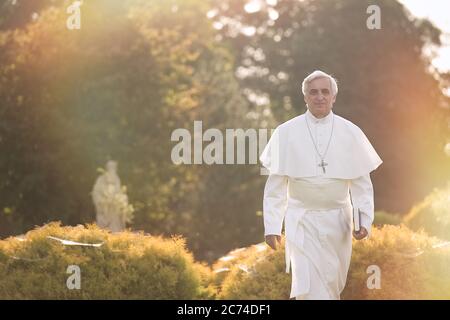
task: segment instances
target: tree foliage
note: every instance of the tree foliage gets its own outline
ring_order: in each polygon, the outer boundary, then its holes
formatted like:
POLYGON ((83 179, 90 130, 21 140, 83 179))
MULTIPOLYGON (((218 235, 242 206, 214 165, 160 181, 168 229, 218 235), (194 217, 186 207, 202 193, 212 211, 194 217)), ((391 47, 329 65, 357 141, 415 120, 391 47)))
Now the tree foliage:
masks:
POLYGON ((415 19, 398 1, 384 0, 359 0, 251 1, 254 5, 246 8, 241 0, 216 1, 213 19, 225 42, 229 44, 235 54, 242 87, 250 98, 256 95, 268 97, 266 105, 259 106, 260 110, 269 109, 279 123, 306 111, 301 90, 302 80, 314 70, 320 69, 332 74, 338 79, 339 91, 334 108, 334 112, 352 121, 362 128, 377 150, 384 162, 373 175, 377 208, 393 212, 407 212, 414 202, 422 198, 436 186, 447 182, 441 177, 450 175, 448 159, 442 151, 450 136, 448 124, 450 114, 449 99, 441 91, 441 83, 445 82, 445 75, 439 75, 431 66, 430 57, 423 54, 429 45, 440 45, 440 32, 427 20, 415 19), (381 14, 381 29, 368 29, 366 22, 370 15, 366 12, 370 4, 379 6, 381 14))

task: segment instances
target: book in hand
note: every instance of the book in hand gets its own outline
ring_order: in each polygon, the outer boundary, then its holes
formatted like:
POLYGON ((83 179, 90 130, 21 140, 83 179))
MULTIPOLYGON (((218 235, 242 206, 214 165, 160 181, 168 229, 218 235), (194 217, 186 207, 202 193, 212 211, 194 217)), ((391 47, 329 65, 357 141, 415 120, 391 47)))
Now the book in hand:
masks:
POLYGON ((354 230, 355 232, 359 232, 361 228, 361 213, 359 209, 360 208, 353 207, 353 216, 354 230))

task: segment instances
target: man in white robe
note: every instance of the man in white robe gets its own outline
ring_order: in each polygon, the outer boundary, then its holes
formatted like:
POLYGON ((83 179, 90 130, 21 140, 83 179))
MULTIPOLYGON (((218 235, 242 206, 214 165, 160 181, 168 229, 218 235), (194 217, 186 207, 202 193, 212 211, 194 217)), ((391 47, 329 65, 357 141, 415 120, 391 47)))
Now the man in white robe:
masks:
POLYGON ((355 239, 360 240, 370 236, 374 213, 373 188, 370 177, 370 172, 376 169, 382 161, 362 131, 356 125, 332 112, 338 89, 335 79, 322 71, 315 71, 303 80, 302 90, 308 111, 280 125, 276 128, 260 157, 261 164, 270 172, 265 186, 263 208, 266 243, 275 250, 281 238, 283 219, 285 226, 286 273, 292 268, 291 298, 302 299, 340 299, 340 295, 345 286, 352 251, 353 206, 361 211, 360 231, 353 231, 355 239))

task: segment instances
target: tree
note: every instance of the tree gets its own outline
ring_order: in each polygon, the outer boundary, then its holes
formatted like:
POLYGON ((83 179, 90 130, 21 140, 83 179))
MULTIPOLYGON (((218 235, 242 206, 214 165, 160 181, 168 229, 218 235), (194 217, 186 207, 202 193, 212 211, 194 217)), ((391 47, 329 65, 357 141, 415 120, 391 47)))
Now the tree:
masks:
MULTIPOLYGON (((246 120, 248 105, 241 95, 233 73, 233 60, 227 49, 215 41, 215 33, 206 15, 208 7, 201 1, 109 1, 84 2, 81 8, 82 26, 80 30, 69 30, 64 27, 67 16, 64 6, 51 6, 39 13, 39 18, 20 29, 3 31, 0 35, 1 71, 0 108, 3 115, 0 132, 2 149, 5 155, 0 161, 2 208, 0 234, 5 235, 19 233, 50 220, 60 220, 67 225, 94 221, 94 212, 89 193, 97 175, 96 168, 103 165, 109 157, 118 161, 121 180, 127 186, 130 199, 136 210, 133 228, 156 234, 182 234, 191 238, 190 244, 200 256, 213 233, 218 231, 216 244, 220 243, 226 252, 238 239, 229 240, 228 229, 197 227, 214 225, 215 221, 231 221, 237 225, 243 212, 254 211, 249 220, 257 221, 255 203, 248 205, 244 196, 232 206, 224 200, 222 190, 235 182, 222 178, 221 184, 214 184, 218 173, 207 166, 174 165, 170 158, 172 146, 171 133, 178 128, 191 128, 194 120, 203 120, 205 124, 220 128, 230 125, 245 128, 250 122, 246 120)), ((236 188, 227 193, 228 202, 242 191, 236 188)), ((233 170, 235 176, 249 169, 243 167, 233 170)))
POLYGON ((260 113, 268 106, 279 123, 306 111, 300 87, 304 77, 315 69, 321 69, 336 76, 341 85, 334 111, 354 122, 364 130, 385 162, 372 176, 376 190, 375 194, 377 207, 392 212, 405 212, 433 188, 446 183, 444 176, 449 176, 450 170, 443 148, 449 137, 448 125, 449 109, 448 99, 442 93, 436 71, 431 68, 429 58, 423 55, 424 48, 431 44, 438 45, 440 32, 427 21, 410 17, 404 6, 395 1, 328 0, 284 1, 248 1, 231 0, 217 2, 211 14, 225 42, 231 46, 239 63, 236 67, 241 77, 241 86, 251 95, 265 95, 270 102, 267 106, 259 106, 260 113), (375 4, 381 8, 381 30, 369 30, 366 25, 368 6, 375 4))

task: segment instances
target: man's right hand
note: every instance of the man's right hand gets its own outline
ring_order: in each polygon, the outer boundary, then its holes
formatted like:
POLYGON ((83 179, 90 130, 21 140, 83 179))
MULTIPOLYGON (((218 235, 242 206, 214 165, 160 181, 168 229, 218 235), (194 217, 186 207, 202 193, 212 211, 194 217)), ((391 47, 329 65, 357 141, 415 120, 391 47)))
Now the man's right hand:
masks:
POLYGON ((270 246, 273 250, 277 250, 277 247, 278 245, 281 241, 281 236, 277 235, 267 235, 266 234, 265 239, 266 244, 270 246))

